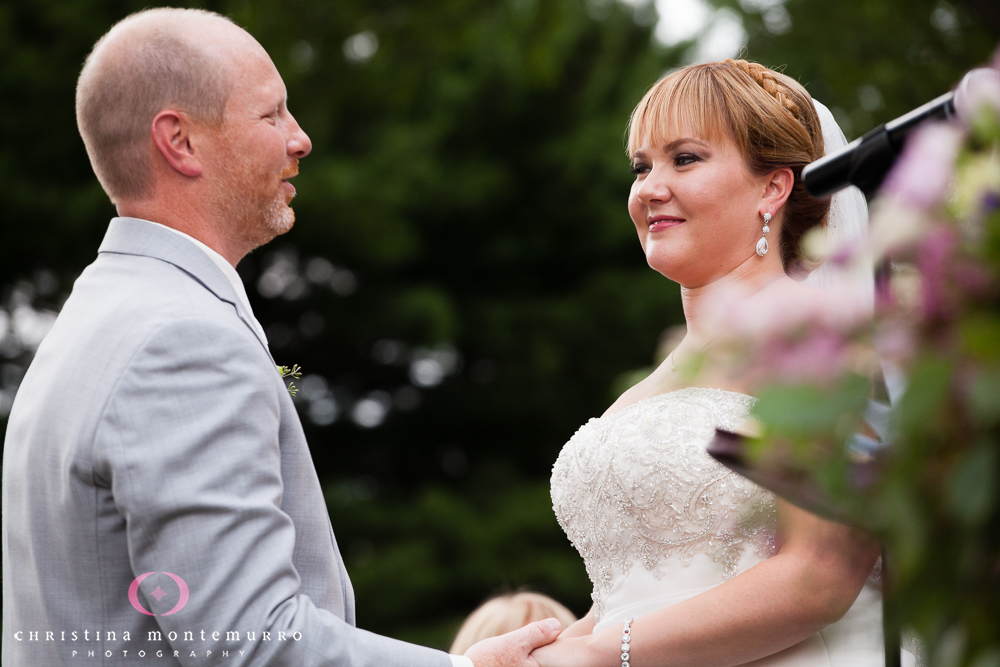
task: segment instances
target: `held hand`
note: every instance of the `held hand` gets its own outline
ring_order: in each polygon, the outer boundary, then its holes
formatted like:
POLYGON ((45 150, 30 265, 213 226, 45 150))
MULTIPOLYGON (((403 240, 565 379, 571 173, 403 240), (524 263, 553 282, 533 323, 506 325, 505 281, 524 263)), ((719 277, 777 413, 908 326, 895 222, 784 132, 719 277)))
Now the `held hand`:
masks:
MULTIPOLYGON (((584 667, 589 664, 595 664, 595 658, 591 645, 592 635, 572 637, 561 637, 556 641, 532 651, 530 658, 540 667, 584 667)), ((597 664, 607 664, 612 665, 616 664, 613 659, 617 656, 611 656, 611 661, 598 660, 597 664)))
POLYGON ((551 618, 532 623, 520 629, 500 636, 482 640, 468 649, 465 656, 471 659, 476 667, 538 667, 538 663, 529 655, 534 649, 550 643, 555 640, 561 630, 561 625, 557 619, 551 618))

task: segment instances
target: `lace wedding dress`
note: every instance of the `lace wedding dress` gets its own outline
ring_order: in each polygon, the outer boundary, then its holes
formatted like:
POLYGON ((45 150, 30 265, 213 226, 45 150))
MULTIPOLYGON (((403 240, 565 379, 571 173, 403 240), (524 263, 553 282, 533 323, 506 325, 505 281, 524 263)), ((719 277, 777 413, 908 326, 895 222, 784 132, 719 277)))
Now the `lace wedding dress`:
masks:
MULTIPOLYGON (((595 632, 686 600, 724 582, 774 554, 775 510, 773 495, 716 462, 704 451, 716 428, 733 429, 745 419, 755 399, 743 394, 708 388, 688 388, 645 399, 608 416, 589 420, 563 448, 553 468, 551 490, 555 516, 583 558, 593 586, 595 632)), ((843 618, 791 648, 749 664, 773 667, 872 667, 884 665, 880 592, 869 583, 843 618)), ((914 665, 913 655, 904 653, 904 667, 914 665)))

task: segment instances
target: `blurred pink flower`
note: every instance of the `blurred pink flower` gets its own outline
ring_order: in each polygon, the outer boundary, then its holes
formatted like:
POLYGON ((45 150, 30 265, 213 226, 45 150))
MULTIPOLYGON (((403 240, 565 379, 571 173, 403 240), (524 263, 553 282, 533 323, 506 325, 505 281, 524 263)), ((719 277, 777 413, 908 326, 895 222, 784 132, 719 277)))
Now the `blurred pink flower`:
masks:
POLYGON ((946 319, 954 306, 948 296, 950 261, 956 245, 955 235, 950 228, 938 227, 929 233, 920 243, 917 256, 917 263, 921 276, 921 306, 923 320, 946 319))
POLYGON ((710 294, 700 314, 703 324, 719 337, 718 347, 730 345, 749 366, 750 375, 759 378, 777 378, 783 381, 825 383, 842 375, 856 360, 856 350, 852 350, 857 334, 870 326, 872 314, 868 307, 860 303, 856 295, 804 287, 787 281, 757 293, 740 285, 719 286, 710 294))
POLYGON ((895 319, 886 319, 879 324, 875 337, 875 348, 882 359, 901 365, 905 365, 909 363, 916 351, 917 347, 916 331, 911 324, 895 319))
POLYGON ((920 209, 930 208, 942 203, 955 170, 955 162, 964 137, 963 129, 949 123, 932 123, 920 128, 909 138, 902 154, 887 177, 883 191, 910 206, 920 209))
POLYGON ((1000 71, 994 68, 980 68, 974 70, 963 79, 955 93, 955 106, 960 118, 969 123, 974 121, 985 105, 1000 112, 1000 71))
POLYGON ((769 287, 765 292, 754 292, 741 285, 734 284, 716 288, 708 297, 701 315, 707 327, 719 335, 735 338, 768 339, 800 331, 804 327, 818 327, 832 330, 849 331, 871 318, 871 311, 859 301, 857 295, 846 292, 829 291, 792 285, 769 287))
POLYGON ((955 281, 958 287, 964 292, 977 297, 984 296, 990 291, 994 284, 993 276, 982 266, 970 263, 960 263, 953 267, 953 273, 955 281))
POLYGON ((874 293, 875 313, 882 313, 890 310, 896 306, 897 301, 892 289, 892 283, 890 278, 886 276, 878 276, 875 281, 875 289, 874 293))
POLYGON ((849 364, 847 339, 840 333, 827 329, 811 330, 803 337, 792 339, 777 339, 765 346, 757 363, 762 363, 772 376, 784 381, 793 383, 805 381, 823 383, 841 376, 849 364))
POLYGON ((850 243, 845 243, 835 250, 832 253, 825 261, 839 267, 846 267, 851 265, 861 253, 867 251, 865 244, 857 240, 850 243))

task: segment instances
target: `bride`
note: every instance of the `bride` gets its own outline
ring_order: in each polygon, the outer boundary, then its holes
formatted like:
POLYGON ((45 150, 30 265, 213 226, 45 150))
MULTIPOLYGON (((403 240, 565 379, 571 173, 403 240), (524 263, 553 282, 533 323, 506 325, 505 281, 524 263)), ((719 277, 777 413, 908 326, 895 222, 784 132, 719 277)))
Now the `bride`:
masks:
MULTIPOLYGON (((699 386, 686 386, 677 366, 700 354, 711 358, 715 334, 699 315, 713 287, 738 284, 757 300, 823 298, 821 269, 805 283, 799 246, 805 233, 830 219, 829 235, 861 234, 867 219, 864 201, 856 191, 831 204, 811 197, 800 182, 801 167, 818 158, 846 142, 831 115, 795 81, 758 64, 732 59, 682 68, 657 81, 633 112, 627 144, 635 179, 627 205, 650 267, 681 285, 687 334, 666 360, 646 379, 624 393, 600 419, 591 419, 566 444, 552 470, 552 499, 558 520, 584 559, 593 587, 593 608, 554 642, 531 653, 541 667, 721 666, 734 665, 864 667, 884 664, 880 592, 870 579, 880 552, 876 540, 858 530, 818 518, 787 503, 722 467, 706 454, 705 447, 716 427, 734 429, 746 418, 753 402, 746 379, 722 374, 699 378, 699 386)), ((853 281, 855 293, 871 302, 871 272, 853 281)))

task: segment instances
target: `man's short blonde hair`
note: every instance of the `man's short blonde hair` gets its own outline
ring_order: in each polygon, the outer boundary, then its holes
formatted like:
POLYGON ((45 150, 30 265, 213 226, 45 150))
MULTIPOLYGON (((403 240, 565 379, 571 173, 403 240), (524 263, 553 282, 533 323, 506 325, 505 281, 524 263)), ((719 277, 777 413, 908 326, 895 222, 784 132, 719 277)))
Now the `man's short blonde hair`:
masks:
POLYGON ((552 598, 536 592, 525 591, 512 594, 502 595, 489 600, 482 605, 467 618, 458 632, 448 653, 460 655, 464 654, 472 645, 482 640, 516 630, 532 622, 554 617, 558 619, 564 629, 577 620, 567 608, 552 598))
POLYGON ((95 45, 82 68, 76 91, 76 112, 78 127, 95 173, 112 202, 140 200, 149 195, 152 184, 151 149, 151 123, 156 114, 167 108, 177 109, 206 124, 221 125, 232 86, 232 77, 228 66, 196 43, 197 27, 204 25, 206 17, 233 23, 219 14, 197 9, 155 8, 132 14, 113 26, 95 45))

